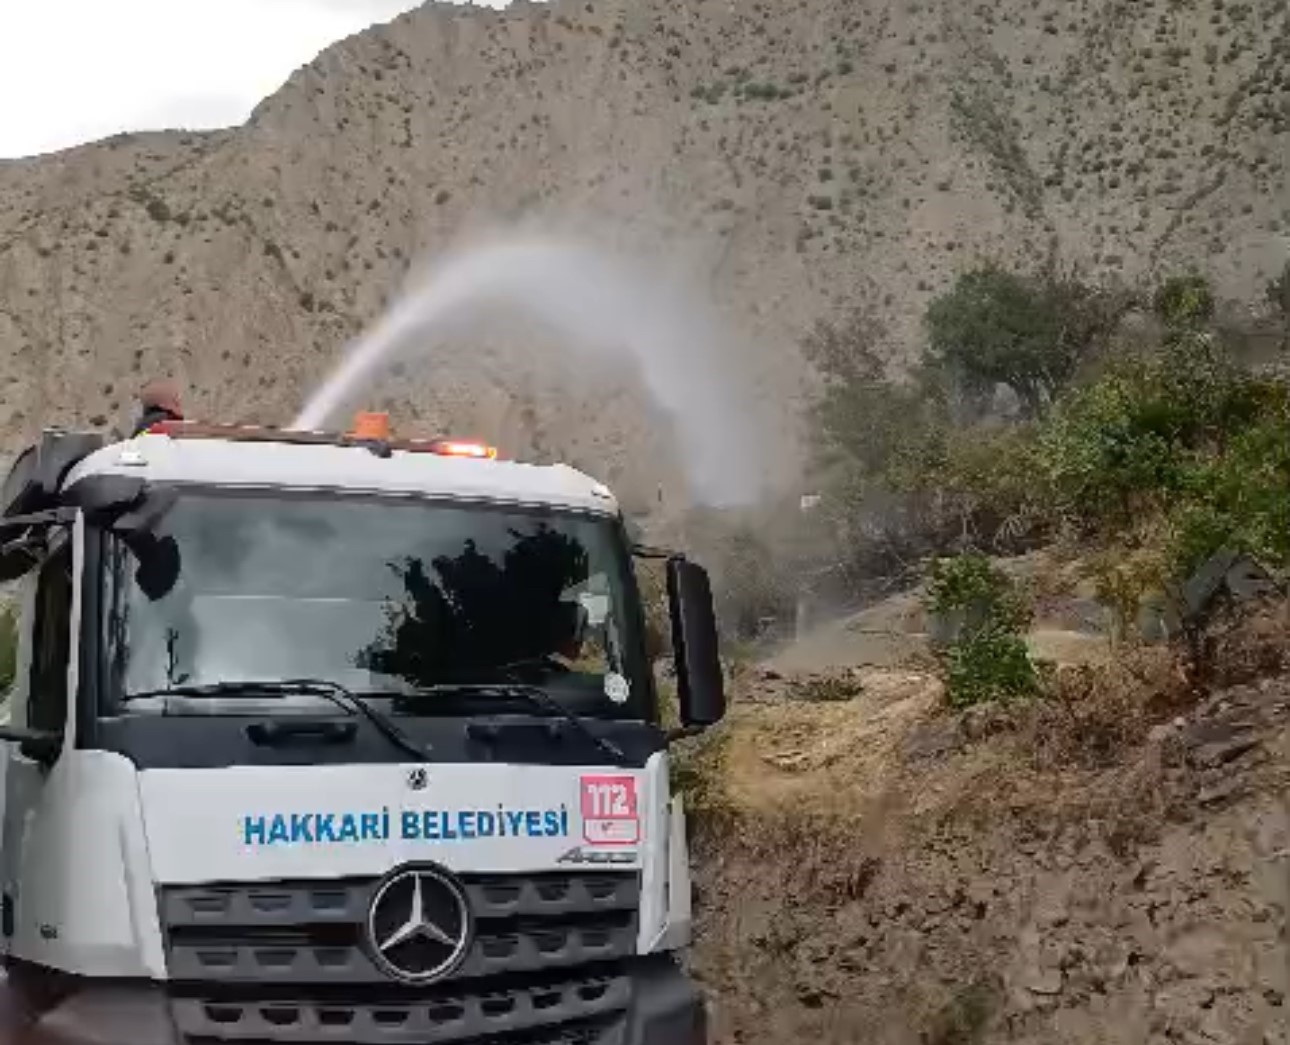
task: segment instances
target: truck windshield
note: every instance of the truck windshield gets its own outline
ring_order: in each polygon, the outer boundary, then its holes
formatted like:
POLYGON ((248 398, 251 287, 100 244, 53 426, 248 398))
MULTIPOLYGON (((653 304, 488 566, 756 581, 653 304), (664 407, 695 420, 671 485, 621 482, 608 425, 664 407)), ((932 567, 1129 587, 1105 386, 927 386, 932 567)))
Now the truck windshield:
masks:
MULTIPOLYGON (((107 540, 103 621, 109 698, 114 707, 142 695, 212 684, 309 678, 337 683, 356 693, 395 695, 435 688, 507 682, 538 686, 578 715, 647 718, 649 690, 636 589, 620 527, 611 519, 568 512, 371 497, 303 496, 184 492, 162 520, 156 536, 174 538, 180 561, 178 580, 166 595, 151 601, 134 581, 138 562, 121 541, 107 540)), ((407 713, 434 713, 433 699, 394 702, 407 713)))

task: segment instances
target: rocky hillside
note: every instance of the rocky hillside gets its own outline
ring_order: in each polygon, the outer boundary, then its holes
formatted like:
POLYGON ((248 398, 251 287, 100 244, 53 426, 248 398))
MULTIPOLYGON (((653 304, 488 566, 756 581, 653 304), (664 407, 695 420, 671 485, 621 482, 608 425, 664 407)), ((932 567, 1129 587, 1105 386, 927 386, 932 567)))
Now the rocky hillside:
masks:
POLYGON ((1284 601, 1227 635, 1219 689, 1199 699, 1179 685, 1175 659, 1164 648, 1126 650, 1114 664, 1083 624, 1074 648, 1050 622, 1030 637, 1070 684, 1056 700, 947 712, 938 679, 913 658, 892 666, 891 641, 908 649, 919 641, 917 617, 898 599, 857 619, 846 652, 866 665, 806 671, 804 663, 829 651, 817 645, 798 651, 798 669, 764 668, 742 675, 731 717, 682 761, 697 851, 695 970, 713 997, 714 1039, 722 1045, 803 1042, 885 1045, 1135 1045, 1172 1042, 1285 1043, 1290 1032, 1287 1003, 1287 861, 1290 857, 1290 654, 1284 601))
MULTIPOLYGON (((1199 260, 1228 296, 1253 303, 1286 260, 1290 208, 1290 4, 1285 0, 1015 0, 969 6, 956 0, 694 0, 561 0, 498 11, 433 4, 332 47, 260 106, 246 126, 222 133, 127 136, 57 155, 0 164, 0 429, 7 449, 48 422, 119 424, 141 375, 175 370, 203 413, 282 422, 399 285, 413 258, 446 246, 481 223, 527 218, 574 228, 659 258, 713 290, 747 347, 745 366, 786 419, 792 418, 802 370, 793 346, 812 320, 865 301, 887 321, 896 350, 908 345, 924 304, 968 260, 986 254, 1021 262, 1054 256, 1098 276, 1127 278, 1199 260)), ((394 375, 374 398, 399 411, 504 440, 508 446, 566 453, 643 499, 668 480, 666 428, 650 418, 630 373, 571 373, 552 366, 542 336, 496 333, 434 365, 394 375)))

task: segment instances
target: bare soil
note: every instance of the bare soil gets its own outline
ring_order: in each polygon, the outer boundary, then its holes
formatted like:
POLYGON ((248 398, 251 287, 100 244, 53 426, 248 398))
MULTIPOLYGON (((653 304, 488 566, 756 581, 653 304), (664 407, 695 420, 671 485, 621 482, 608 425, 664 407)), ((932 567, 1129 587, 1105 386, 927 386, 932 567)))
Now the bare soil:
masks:
MULTIPOLYGON (((683 761, 695 822, 697 939, 692 963, 712 996, 716 1043, 904 1044, 1205 1042, 1259 1045, 1290 1042, 1286 916, 1290 890, 1290 673, 1286 673, 1284 615, 1277 615, 1279 661, 1258 641, 1249 680, 1201 699, 1167 650, 1122 651, 1113 663, 1083 642, 1059 671, 1058 698, 1038 706, 949 715, 933 673, 918 666, 783 668, 806 661, 801 650, 745 675, 729 722, 683 761)), ((1255 624, 1242 634, 1272 635, 1255 624)))

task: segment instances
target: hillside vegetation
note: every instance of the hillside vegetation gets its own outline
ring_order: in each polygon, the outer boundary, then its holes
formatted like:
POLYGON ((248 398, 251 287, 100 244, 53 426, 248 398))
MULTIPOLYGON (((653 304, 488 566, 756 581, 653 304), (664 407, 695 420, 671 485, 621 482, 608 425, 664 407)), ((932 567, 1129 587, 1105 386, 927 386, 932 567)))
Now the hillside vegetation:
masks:
MULTIPOLYGON (((246 126, 221 133, 126 136, 57 155, 0 165, 0 430, 10 450, 46 422, 122 425, 139 378, 166 369, 184 379, 198 414, 280 422, 288 419, 348 341, 383 309, 416 258, 498 219, 553 223, 654 256, 716 296, 747 349, 741 362, 791 441, 804 395, 800 337, 819 318, 835 324, 859 304, 884 327, 883 356, 911 362, 927 306, 984 256, 1020 272, 1054 261, 1094 280, 1136 282, 1197 263, 1223 299, 1262 309, 1264 288, 1284 265, 1290 216, 1290 9, 1285 0, 1052 0, 966 5, 955 0, 792 1, 561 0, 497 10, 432 4, 329 49, 262 104, 246 126)), ((539 331, 490 330, 453 343, 431 363, 393 373, 369 398, 404 419, 493 438, 514 452, 566 457, 604 477, 642 510, 684 504, 667 431, 645 404, 633 375, 559 366, 555 340, 539 331)), ((1046 374, 1023 394, 1043 396, 1046 374)))
POLYGON ((813 330, 805 345, 823 380, 811 413, 822 493, 808 555, 779 562, 745 530, 724 544, 726 626, 754 643, 765 616, 790 615, 808 561, 817 585, 869 590, 871 605, 759 665, 733 664, 734 710, 722 728, 682 753, 675 778, 690 804, 701 856, 697 968, 712 992, 721 1042, 866 1041, 888 1045, 1286 1040, 1285 986, 1290 759, 1290 385, 1285 367, 1284 275, 1265 289, 1280 318, 1280 350, 1252 362, 1247 334, 1229 324, 1207 278, 1193 270, 1141 290, 1091 284, 1050 269, 1015 272, 992 262, 967 271, 929 305, 916 365, 895 379, 877 352, 882 330, 865 311, 813 330), (873 602, 876 578, 910 590, 873 602))

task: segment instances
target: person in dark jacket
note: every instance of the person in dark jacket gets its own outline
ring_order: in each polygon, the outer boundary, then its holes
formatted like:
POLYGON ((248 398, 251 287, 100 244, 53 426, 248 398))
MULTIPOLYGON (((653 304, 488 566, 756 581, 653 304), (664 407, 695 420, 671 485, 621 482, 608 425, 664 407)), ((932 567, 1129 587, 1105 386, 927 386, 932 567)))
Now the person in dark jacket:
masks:
POLYGON ((139 435, 155 424, 165 421, 184 421, 178 387, 174 382, 166 379, 158 379, 148 382, 141 390, 139 396, 142 412, 134 428, 133 435, 139 435))

